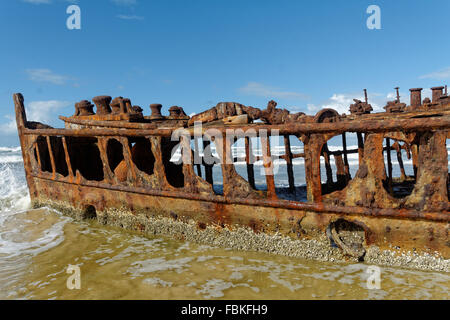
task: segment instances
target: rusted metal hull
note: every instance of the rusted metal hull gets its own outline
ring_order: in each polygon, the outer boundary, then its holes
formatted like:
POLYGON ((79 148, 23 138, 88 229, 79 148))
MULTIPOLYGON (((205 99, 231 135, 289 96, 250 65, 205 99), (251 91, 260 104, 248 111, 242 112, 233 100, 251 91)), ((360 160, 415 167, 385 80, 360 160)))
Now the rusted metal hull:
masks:
MULTIPOLYGON (((295 240, 322 240, 331 224, 342 219, 356 224, 364 230, 366 249, 375 246, 382 250, 393 250, 399 253, 412 252, 434 254, 439 253, 442 258, 450 259, 450 251, 448 236, 450 229, 448 222, 411 219, 377 217, 305 210, 278 208, 245 204, 229 204, 212 201, 150 195, 140 193, 78 185, 38 178, 31 178, 36 189, 32 196, 32 203, 36 206, 52 206, 69 215, 83 219, 89 206, 95 206, 97 217, 101 223, 124 227, 151 235, 157 234, 168 235, 183 239, 207 243, 212 239, 200 236, 208 228, 213 228, 217 231, 215 243, 239 249, 245 245, 219 238, 221 233, 226 237, 230 231, 248 228, 257 234, 262 233, 272 236, 282 236, 295 240), (200 233, 195 235, 185 229, 167 230, 152 227, 152 221, 165 218, 192 226, 200 233)), ((249 249, 292 255, 308 258, 308 254, 299 249, 297 253, 294 247, 272 246, 256 246, 249 249)))
MULTIPOLYGON (((100 222, 139 231, 149 235, 160 234, 188 240, 248 250, 256 250, 322 260, 342 261, 355 260, 416 268, 450 271, 450 212, 448 188, 448 158, 446 142, 450 128, 450 104, 446 103, 430 110, 415 109, 389 117, 388 113, 370 115, 371 105, 358 100, 350 107, 356 114, 345 117, 330 109, 324 109, 313 117, 277 109, 274 101, 269 102, 268 109, 263 111, 233 103, 223 103, 189 121, 216 121, 235 116, 248 119, 260 117, 269 123, 234 126, 242 132, 259 132, 254 136, 227 136, 230 127, 223 126, 204 127, 199 133, 210 138, 203 140, 204 155, 200 157, 196 128, 184 127, 180 143, 182 164, 176 165, 171 161, 171 151, 176 144, 170 140, 177 126, 187 126, 188 120, 180 107, 172 107, 171 117, 162 118, 159 104, 152 105, 153 117, 161 122, 159 126, 147 119, 139 123, 115 121, 108 112, 110 97, 103 96, 94 101, 101 106, 102 114, 66 119, 67 129, 53 129, 41 124, 27 122, 22 95, 14 95, 17 122, 32 205, 55 207, 62 212, 80 219, 96 217, 100 222), (296 193, 293 159, 303 158, 306 182, 305 190, 306 200, 288 200, 280 196, 275 185, 270 137, 276 134, 283 136, 284 154, 277 158, 285 160, 291 196, 296 193), (221 169, 223 180, 223 193, 215 192, 212 172, 214 165, 206 162, 210 145, 215 146, 221 161, 216 167, 221 169), (239 139, 244 140, 247 180, 238 174, 234 165, 235 159, 230 146, 239 139), (266 190, 257 190, 252 159, 262 161, 266 182, 266 190), (342 134, 343 150, 328 150, 327 141, 342 134), (402 152, 412 159, 414 174, 407 177, 403 164, 402 152), (357 172, 351 177, 348 160, 350 154, 358 155, 359 165, 357 172), (396 152, 401 174, 400 178, 393 178, 391 151, 396 152), (354 150, 347 149, 346 133, 356 134, 358 145, 354 150), (261 139, 262 155, 253 155, 251 138, 261 139), (290 141, 293 137, 303 144, 303 153, 293 154, 290 141), (415 263, 416 257, 425 257, 426 263, 415 263), (211 128, 215 130, 215 138, 207 135, 211 128), (332 157, 336 167, 334 178, 332 167, 332 157), (321 175, 325 171, 327 180, 324 184, 321 175), (192 155, 202 161, 194 163, 192 155)), ((119 97, 115 99, 114 110, 131 110, 133 118, 143 118, 139 107, 133 109, 119 97)), ((401 113, 406 107, 398 101, 388 105, 390 110, 401 113)), ((85 102, 77 104, 80 112, 91 111, 92 106, 85 102)))

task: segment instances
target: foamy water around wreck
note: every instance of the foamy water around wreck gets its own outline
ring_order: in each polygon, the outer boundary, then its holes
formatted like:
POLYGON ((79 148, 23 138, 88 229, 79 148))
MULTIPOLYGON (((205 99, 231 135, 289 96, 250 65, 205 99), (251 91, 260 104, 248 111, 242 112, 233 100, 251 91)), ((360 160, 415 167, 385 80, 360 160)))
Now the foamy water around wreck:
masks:
MULTIPOLYGON (((396 268, 381 267, 381 289, 368 290, 366 282, 368 276, 366 264, 332 264, 258 253, 242 252, 171 240, 160 237, 147 238, 135 233, 100 225, 95 222, 75 222, 53 210, 46 209, 30 210, 30 203, 23 170, 20 148, 0 147, 0 299, 412 299, 450 299, 450 274, 446 273, 414 271, 396 268), (69 265, 79 265, 81 273, 81 290, 68 290, 66 283, 69 276, 66 271, 69 265)), ((280 181, 287 180, 280 172, 280 181)))

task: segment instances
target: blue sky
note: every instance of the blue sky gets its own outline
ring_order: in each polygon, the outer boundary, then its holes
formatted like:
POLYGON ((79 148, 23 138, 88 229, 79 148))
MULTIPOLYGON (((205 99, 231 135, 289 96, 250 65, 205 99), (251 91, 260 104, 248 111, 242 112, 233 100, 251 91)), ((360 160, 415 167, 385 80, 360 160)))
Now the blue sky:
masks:
POLYGON ((347 111, 352 98, 361 98, 363 88, 368 88, 370 101, 377 109, 382 108, 387 100, 393 98, 394 87, 400 86, 402 98, 408 102, 409 88, 416 87, 428 88, 446 83, 450 77, 449 51, 450 4, 448 0, 417 1, 335 0, 312 1, 216 0, 78 0, 1 0, 0 5, 0 55, 1 67, 0 90, 0 145, 18 146, 13 118, 12 94, 17 91, 24 94, 30 120, 42 121, 55 126, 63 126, 56 116, 73 114, 75 102, 99 95, 123 96, 131 98, 133 104, 141 106, 149 114, 149 103, 162 103, 164 113, 173 105, 182 106, 188 114, 206 109, 221 101, 232 101, 263 108, 271 98, 277 101, 279 107, 315 114, 321 107, 333 107, 342 113, 347 111), (81 8, 81 30, 68 30, 66 8, 74 2, 81 8), (366 25, 368 5, 379 5, 381 12, 381 30, 369 30, 366 25))

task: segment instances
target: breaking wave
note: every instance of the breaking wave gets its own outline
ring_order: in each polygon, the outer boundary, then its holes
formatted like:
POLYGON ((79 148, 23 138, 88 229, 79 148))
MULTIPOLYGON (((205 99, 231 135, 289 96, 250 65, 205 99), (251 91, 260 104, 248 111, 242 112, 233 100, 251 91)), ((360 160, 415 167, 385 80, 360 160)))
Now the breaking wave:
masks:
POLYGON ((23 168, 18 165, 11 164, 11 162, 3 162, 1 157, 0 159, 0 219, 3 217, 5 212, 14 212, 26 210, 29 206, 30 201, 23 168))
POLYGON ((7 288, 14 287, 14 284, 29 267, 32 257, 58 245, 64 240, 64 226, 70 219, 54 213, 47 209, 31 210, 30 205, 30 198, 27 186, 20 147, 12 148, 0 147, 0 291, 7 288))
POLYGON ((0 152, 19 152, 21 151, 21 147, 20 146, 18 147, 0 147, 0 152))
MULTIPOLYGON (((9 164, 22 163, 23 161, 20 147, 0 147, 0 165, 9 164)), ((2 181, 1 179, 0 182, 2 181)))

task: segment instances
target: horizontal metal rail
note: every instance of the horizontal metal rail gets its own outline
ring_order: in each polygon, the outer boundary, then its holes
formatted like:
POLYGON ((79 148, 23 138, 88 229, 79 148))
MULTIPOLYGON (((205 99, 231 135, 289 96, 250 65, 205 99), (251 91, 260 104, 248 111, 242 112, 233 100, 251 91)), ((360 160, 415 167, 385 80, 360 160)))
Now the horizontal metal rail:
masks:
MULTIPOLYGON (((233 129, 243 130, 244 133, 250 130, 255 130, 257 134, 259 130, 266 130, 268 134, 291 135, 296 135, 322 133, 340 134, 346 132, 390 132, 394 131, 411 132, 415 131, 420 132, 431 130, 450 130, 450 116, 446 116, 435 118, 395 119, 382 121, 378 120, 345 121, 330 123, 297 123, 278 125, 254 124, 242 126, 202 127, 201 134, 213 129, 225 135, 228 129, 231 134, 233 129)), ((77 136, 81 137, 98 136, 161 136, 170 137, 177 128, 141 129, 114 128, 94 129, 87 128, 81 129, 27 129, 22 132, 26 135, 61 136, 77 136)), ((180 128, 187 130, 194 137, 194 127, 180 128)))
MULTIPOLYGON (((360 215, 370 217, 407 219, 433 221, 438 222, 450 222, 450 211, 434 212, 426 212, 407 209, 381 208, 354 207, 344 206, 337 206, 321 203, 309 203, 286 200, 274 199, 229 198, 219 195, 209 195, 197 194, 181 191, 152 190, 144 187, 133 187, 122 185, 112 185, 102 182, 85 181, 76 185, 125 192, 135 193, 153 196, 167 197, 227 204, 232 204, 269 207, 296 210, 306 210, 324 214, 328 213, 344 215, 360 215)), ((51 181, 72 184, 68 179, 53 179, 51 174, 40 173, 42 174, 31 174, 33 177, 51 181)))

